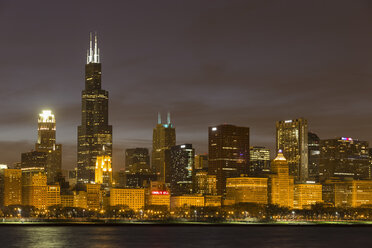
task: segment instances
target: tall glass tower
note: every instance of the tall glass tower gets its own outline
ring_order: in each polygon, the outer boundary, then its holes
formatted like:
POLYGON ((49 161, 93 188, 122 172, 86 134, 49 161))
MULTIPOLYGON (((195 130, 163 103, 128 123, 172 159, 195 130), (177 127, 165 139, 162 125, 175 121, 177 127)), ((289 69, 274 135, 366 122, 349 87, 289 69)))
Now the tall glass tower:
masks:
POLYGON ((99 49, 97 43, 97 34, 94 35, 94 45, 91 32, 90 37, 90 47, 87 53, 87 62, 85 66, 85 88, 82 92, 82 121, 80 126, 78 126, 78 143, 77 147, 78 151, 77 163, 78 173, 78 182, 83 183, 95 182, 95 168, 97 155, 106 155, 112 157, 112 126, 108 124, 108 92, 102 89, 101 88, 101 67, 99 49))

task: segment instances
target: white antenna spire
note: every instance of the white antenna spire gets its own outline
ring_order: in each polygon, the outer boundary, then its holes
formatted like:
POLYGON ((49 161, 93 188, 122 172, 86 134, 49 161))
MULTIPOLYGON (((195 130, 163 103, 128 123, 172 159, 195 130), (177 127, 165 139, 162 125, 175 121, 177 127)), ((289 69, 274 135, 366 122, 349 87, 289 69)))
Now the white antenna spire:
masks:
POLYGON ((98 63, 98 53, 97 48, 98 50, 97 43, 97 34, 95 31, 95 37, 94 52, 94 62, 97 63, 98 63))
POLYGON ((100 63, 99 51, 98 44, 97 34, 95 31, 94 38, 94 47, 93 45, 93 41, 92 32, 90 32, 90 45, 89 52, 87 52, 87 64, 92 63, 100 63))
POLYGON ((171 122, 170 116, 170 112, 168 112, 167 115, 167 124, 169 125, 171 122))
POLYGON ((161 115, 159 111, 158 114, 158 124, 161 124, 161 115))

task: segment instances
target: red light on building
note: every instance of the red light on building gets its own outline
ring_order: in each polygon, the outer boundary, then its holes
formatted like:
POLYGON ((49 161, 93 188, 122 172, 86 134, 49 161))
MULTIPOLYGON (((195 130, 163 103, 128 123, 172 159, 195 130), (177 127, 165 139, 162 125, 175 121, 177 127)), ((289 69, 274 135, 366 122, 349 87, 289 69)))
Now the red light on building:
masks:
POLYGON ((155 195, 169 195, 169 192, 167 191, 152 191, 152 193, 150 194, 155 195))

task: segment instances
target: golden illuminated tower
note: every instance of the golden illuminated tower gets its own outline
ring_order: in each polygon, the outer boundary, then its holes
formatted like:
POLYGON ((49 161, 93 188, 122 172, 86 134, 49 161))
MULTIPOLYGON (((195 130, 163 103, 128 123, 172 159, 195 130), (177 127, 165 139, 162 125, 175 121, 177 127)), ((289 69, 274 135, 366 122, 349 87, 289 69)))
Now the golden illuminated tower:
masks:
POLYGON ((112 157, 103 155, 101 156, 97 156, 95 171, 95 183, 100 184, 102 184, 106 186, 111 186, 112 182, 112 171, 111 162, 111 158, 112 157))
POLYGON ((22 153, 21 158, 21 165, 22 169, 42 168, 46 174, 48 183, 51 184, 57 182, 61 174, 62 154, 62 145, 56 143, 56 122, 55 117, 51 110, 44 110, 39 114, 38 121, 38 137, 37 142, 35 145, 35 151, 28 152, 22 153))
POLYGON ((282 151, 280 149, 277 156, 273 161, 271 165, 271 170, 273 173, 269 179, 269 203, 277 205, 284 207, 293 208, 294 200, 294 181, 293 176, 289 176, 289 167, 287 161, 283 155, 282 151))

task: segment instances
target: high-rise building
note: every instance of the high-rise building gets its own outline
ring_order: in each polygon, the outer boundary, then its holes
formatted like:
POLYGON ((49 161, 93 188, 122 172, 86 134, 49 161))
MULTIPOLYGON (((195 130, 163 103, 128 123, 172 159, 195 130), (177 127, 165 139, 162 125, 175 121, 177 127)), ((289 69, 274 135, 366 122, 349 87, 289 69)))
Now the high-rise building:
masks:
POLYGON ((22 203, 22 171, 19 169, 0 169, 0 206, 21 205, 22 203))
POLYGON ((290 175, 292 175, 296 181, 306 181, 308 177, 308 129, 307 120, 300 118, 299 119, 280 121, 276 121, 276 152, 282 150, 283 154, 287 161, 289 166, 290 175))
POLYGON ((147 148, 133 148, 129 149, 125 149, 125 169, 126 173, 130 173, 130 174, 134 173, 143 172, 149 172, 150 170, 150 159, 149 152, 147 148))
POLYGON ((97 156, 96 162, 95 175, 95 183, 104 185, 104 186, 108 187, 112 185, 112 172, 111 161, 111 157, 107 156, 97 156))
POLYGON ((153 131, 153 144, 152 151, 151 166, 154 171, 157 175, 159 181, 165 182, 166 160, 166 150, 168 150, 173 146, 175 146, 176 140, 176 136, 175 129, 172 124, 170 119, 170 115, 168 112, 167 120, 167 124, 162 124, 161 116, 159 112, 158 117, 158 123, 153 131))
POLYGON ((170 182, 171 194, 176 195, 188 194, 192 193, 192 179, 194 167, 195 150, 191 144, 184 144, 171 147, 170 152, 169 166, 166 169, 166 182, 170 182))
POLYGON ((263 171, 268 171, 270 168, 270 151, 268 148, 257 146, 252 146, 250 149, 250 162, 248 174, 253 176, 257 176, 262 174, 263 171))
POLYGON ((22 153, 21 160, 21 167, 25 169, 28 168, 40 167, 44 168, 47 176, 47 181, 51 184, 57 182, 59 177, 61 176, 62 156, 62 144, 56 144, 56 122, 54 114, 49 110, 44 110, 39 114, 38 123, 38 139, 35 145, 35 151, 28 152, 26 153, 22 153))
POLYGON ((105 152, 104 155, 110 156, 112 159, 112 127, 108 122, 108 91, 101 89, 101 67, 99 49, 97 43, 97 34, 94 38, 94 48, 93 46, 92 33, 90 36, 90 48, 87 54, 87 62, 85 66, 85 88, 82 92, 82 115, 81 124, 78 128, 78 143, 77 147, 78 153, 77 161, 78 175, 78 182, 83 183, 92 183, 95 179, 95 169, 97 156, 102 155, 103 148, 105 152))
POLYGON ((336 177, 340 178, 345 177, 350 177, 356 179, 368 179, 370 174, 369 150, 367 141, 360 141, 352 138, 342 137, 341 138, 322 140, 320 142, 319 174, 322 181, 336 177))
POLYGON ((319 144, 320 146, 320 140, 318 136, 314 133, 308 132, 308 175, 310 180, 313 180, 318 181, 319 179, 319 163, 320 149, 319 144))
POLYGON ((212 175, 216 175, 217 181, 217 194, 220 195, 225 193, 226 185, 226 178, 233 177, 237 177, 248 173, 249 159, 250 148, 249 143, 249 127, 239 127, 237 126, 224 124, 219 126, 209 127, 209 140, 208 153, 209 157, 208 168, 208 174, 212 175))
POLYGON ((273 174, 269 177, 268 189, 269 203, 271 204, 278 205, 282 207, 293 208, 294 200, 294 181, 293 176, 289 176, 289 167, 288 163, 281 150, 279 150, 277 157, 272 161, 271 166, 271 170, 273 174))
POLYGON ((196 170, 203 169, 208 169, 208 155, 206 154, 202 154, 204 155, 195 155, 195 168, 196 170))

